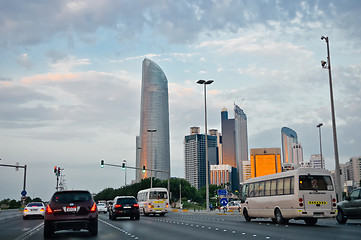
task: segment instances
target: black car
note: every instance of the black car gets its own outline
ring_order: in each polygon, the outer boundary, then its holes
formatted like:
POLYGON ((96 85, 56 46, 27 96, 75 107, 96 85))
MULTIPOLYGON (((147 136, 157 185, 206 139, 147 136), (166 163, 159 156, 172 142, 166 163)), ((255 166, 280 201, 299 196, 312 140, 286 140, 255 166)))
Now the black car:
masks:
POLYGON ((139 220, 140 218, 139 205, 136 200, 135 197, 131 196, 116 196, 114 200, 113 204, 110 208, 109 213, 109 219, 114 220, 118 217, 130 217, 130 219, 134 220, 139 220))
POLYGON ((361 219, 361 188, 358 188, 353 190, 349 196, 346 196, 344 201, 338 203, 337 205, 338 213, 336 217, 336 220, 341 224, 345 224, 347 221, 347 219, 361 219))
POLYGON ((98 213, 96 204, 93 199, 89 191, 81 190, 73 190, 69 191, 61 191, 55 192, 51 199, 46 208, 44 222, 44 238, 51 238, 55 231, 62 230, 73 230, 78 231, 82 229, 89 230, 90 234, 94 236, 98 235, 98 213))

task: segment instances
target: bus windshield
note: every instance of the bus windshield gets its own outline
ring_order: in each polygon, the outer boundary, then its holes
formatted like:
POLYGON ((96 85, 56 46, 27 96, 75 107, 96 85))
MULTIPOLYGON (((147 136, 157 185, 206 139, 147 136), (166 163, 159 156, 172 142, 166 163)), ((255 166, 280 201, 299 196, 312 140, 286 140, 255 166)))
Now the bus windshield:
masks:
POLYGON ((155 192, 150 192, 149 195, 149 199, 166 199, 167 197, 167 192, 159 192, 153 191, 155 192))
POLYGON ((334 190, 333 187, 332 183, 331 178, 330 176, 325 176, 313 175, 307 174, 309 175, 300 175, 299 178, 299 189, 302 190, 314 190, 316 191, 321 190, 332 191, 334 190))

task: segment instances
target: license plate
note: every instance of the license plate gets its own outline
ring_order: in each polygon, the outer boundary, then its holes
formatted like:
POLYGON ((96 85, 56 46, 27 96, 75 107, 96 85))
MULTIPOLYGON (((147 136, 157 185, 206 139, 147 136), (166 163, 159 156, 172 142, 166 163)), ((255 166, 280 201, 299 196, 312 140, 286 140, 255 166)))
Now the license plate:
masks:
POLYGON ((67 212, 76 212, 76 207, 67 207, 67 212))
POLYGON ((128 206, 124 206, 124 209, 130 209, 132 207, 128 206))

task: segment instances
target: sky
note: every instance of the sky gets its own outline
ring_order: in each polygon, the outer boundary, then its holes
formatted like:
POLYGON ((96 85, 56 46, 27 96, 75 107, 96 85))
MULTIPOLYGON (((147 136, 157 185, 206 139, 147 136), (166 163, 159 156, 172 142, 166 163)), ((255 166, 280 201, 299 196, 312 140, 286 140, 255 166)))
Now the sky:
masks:
MULTIPOLYGON (((309 161, 311 154, 320 154, 318 124, 322 122, 322 149, 327 169, 331 170, 335 167, 328 70, 321 67, 320 60, 327 60, 327 46, 320 36, 329 36, 339 158, 341 163, 361 154, 361 0, 312 0, 308 1, 268 0, 226 0, 222 1, 194 0, 157 0, 149 1, 83 0, 36 0, 0 0, 0 164, 27 165, 26 190, 29 196, 48 200, 55 191, 56 178, 53 172, 54 165, 62 167, 68 189, 87 189, 95 194, 108 187, 119 188, 125 184, 125 172, 115 167, 100 168, 100 160, 104 159, 106 163, 119 164, 125 159, 129 166, 135 166, 135 140, 140 128, 141 72, 143 59, 148 58, 157 63, 167 76, 169 87, 171 177, 184 177, 184 136, 188 135, 192 126, 199 126, 204 133, 204 107, 203 86, 196 84, 198 79, 213 79, 214 83, 207 86, 208 129, 220 129, 221 109, 227 107, 230 119, 234 117, 233 105, 238 104, 248 116, 248 148, 281 147, 281 127, 288 127, 296 131, 302 146, 305 161, 309 161)), ((0 200, 7 198, 18 199, 23 188, 24 170, 0 166, 0 200)), ((135 170, 127 169, 127 183, 135 179, 135 170)))

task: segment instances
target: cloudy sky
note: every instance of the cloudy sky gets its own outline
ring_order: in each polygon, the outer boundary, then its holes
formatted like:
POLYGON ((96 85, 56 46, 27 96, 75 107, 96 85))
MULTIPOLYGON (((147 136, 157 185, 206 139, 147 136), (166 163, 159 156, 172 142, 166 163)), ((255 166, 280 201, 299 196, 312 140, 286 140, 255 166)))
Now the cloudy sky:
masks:
MULTIPOLYGON (((207 88, 208 128, 220 129, 220 111, 225 106, 229 111, 229 116, 233 119, 233 103, 238 104, 248 116, 249 148, 281 147, 281 128, 287 126, 296 131, 303 146, 305 161, 319 152, 318 123, 322 122, 322 143, 327 169, 334 169, 334 160, 328 71, 321 68, 320 61, 327 60, 326 43, 319 38, 323 35, 329 36, 340 162, 346 162, 352 157, 361 155, 361 13, 361 2, 357 0, 314 1, 250 0, 201 1, 189 0, 120 1, 112 0, 56 1, 0 0, 0 163, 27 165, 27 190, 30 197, 38 196, 47 201, 55 190, 56 178, 53 173, 53 166, 63 167, 68 189, 84 188, 96 193, 107 187, 119 188, 124 184, 124 171, 110 167, 100 168, 100 158, 109 163, 120 164, 125 158, 129 166, 135 166, 135 137, 139 132, 141 73, 142 59, 148 58, 156 62, 164 71, 169 81, 170 132, 171 142, 171 169, 173 177, 184 177, 183 139, 191 126, 200 126, 204 132, 204 112, 203 87, 194 83, 199 79, 214 79, 214 83, 207 88)), ((0 166, 0 199, 9 198, 19 199, 23 184, 23 171, 0 166)), ((134 171, 127 170, 128 183, 135 177, 134 171)))

